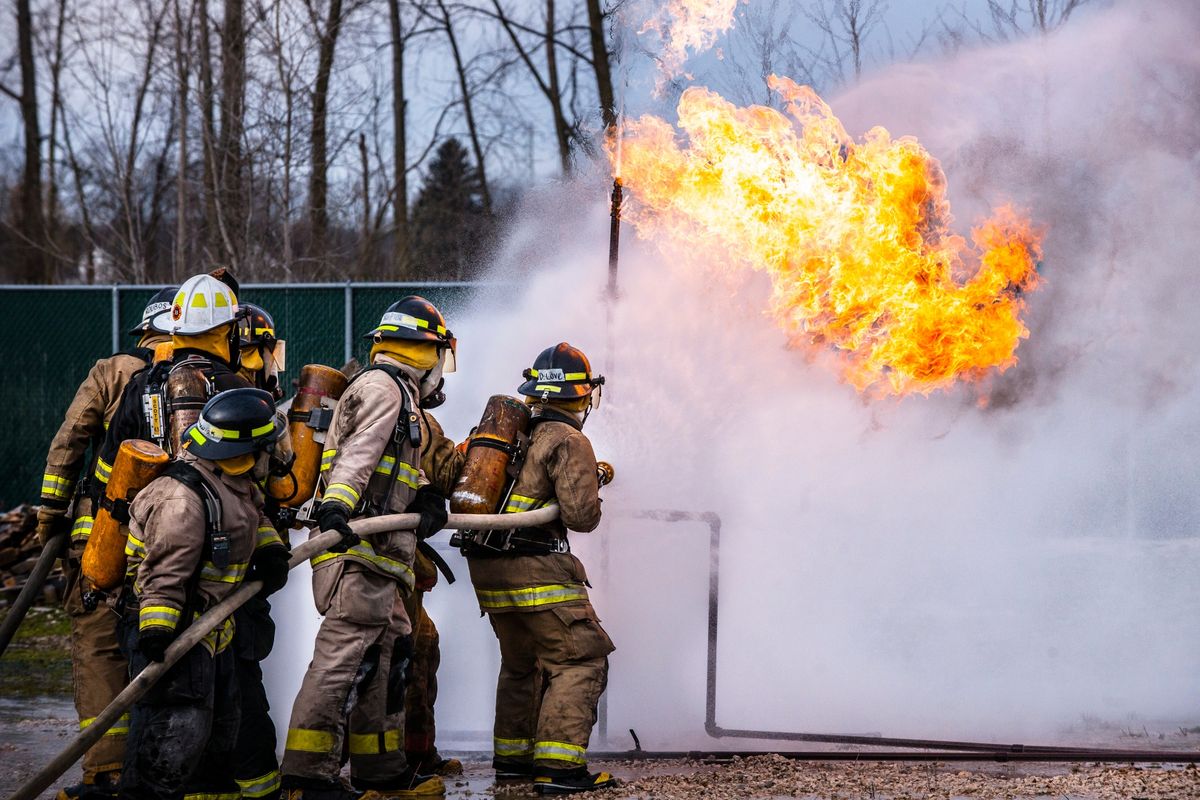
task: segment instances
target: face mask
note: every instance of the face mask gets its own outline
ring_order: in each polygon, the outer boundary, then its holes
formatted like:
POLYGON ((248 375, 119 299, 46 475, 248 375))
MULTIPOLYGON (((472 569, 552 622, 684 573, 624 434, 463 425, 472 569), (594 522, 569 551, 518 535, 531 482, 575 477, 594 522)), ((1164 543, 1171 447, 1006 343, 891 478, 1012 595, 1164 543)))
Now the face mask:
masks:
POLYGON ((273 457, 271 453, 265 452, 260 452, 253 463, 252 476, 256 482, 260 482, 264 481, 273 474, 272 468, 273 457))
POLYGON ((423 407, 429 408, 434 406, 424 405, 428 401, 434 399, 435 395, 442 394, 441 401, 437 405, 444 401, 444 395, 441 390, 444 383, 443 374, 445 363, 445 352, 443 349, 437 363, 422 377, 419 388, 423 407))

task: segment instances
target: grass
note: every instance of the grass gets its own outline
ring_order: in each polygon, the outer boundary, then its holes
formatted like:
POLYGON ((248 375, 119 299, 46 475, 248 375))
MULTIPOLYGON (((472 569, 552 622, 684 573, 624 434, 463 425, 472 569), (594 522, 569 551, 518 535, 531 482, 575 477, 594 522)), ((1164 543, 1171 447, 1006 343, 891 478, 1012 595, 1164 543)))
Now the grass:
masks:
POLYGON ((11 697, 15 696, 72 695, 72 680, 69 647, 70 622, 61 606, 47 607, 33 607, 24 619, 0 661, 0 696, 11 697))

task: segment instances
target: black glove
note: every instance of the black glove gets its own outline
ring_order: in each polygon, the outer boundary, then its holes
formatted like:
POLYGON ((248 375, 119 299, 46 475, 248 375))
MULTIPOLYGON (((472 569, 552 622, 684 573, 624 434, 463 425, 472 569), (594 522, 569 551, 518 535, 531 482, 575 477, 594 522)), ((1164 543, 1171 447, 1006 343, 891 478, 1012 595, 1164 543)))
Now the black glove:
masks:
POLYGON ((330 501, 321 504, 318 510, 317 517, 318 526, 322 532, 336 530, 342 534, 341 540, 328 548, 329 552, 344 553, 350 548, 360 543, 361 539, 350 527, 348 510, 342 502, 330 501))
POLYGON ((162 662, 165 656, 165 652, 174 640, 176 635, 174 631, 167 630, 156 627, 139 633, 137 649, 145 657, 153 662, 162 662))
POLYGON ((420 515, 420 520, 415 532, 419 540, 425 540, 444 528, 448 519, 448 515, 445 498, 427 484, 418 490, 413 500, 405 510, 409 513, 416 513, 420 515))
POLYGON ((246 580, 258 580, 263 582, 263 586, 259 593, 261 597, 265 598, 278 591, 286 584, 288 576, 288 566, 290 555, 286 547, 272 544, 256 551, 250 560, 250 567, 246 580))

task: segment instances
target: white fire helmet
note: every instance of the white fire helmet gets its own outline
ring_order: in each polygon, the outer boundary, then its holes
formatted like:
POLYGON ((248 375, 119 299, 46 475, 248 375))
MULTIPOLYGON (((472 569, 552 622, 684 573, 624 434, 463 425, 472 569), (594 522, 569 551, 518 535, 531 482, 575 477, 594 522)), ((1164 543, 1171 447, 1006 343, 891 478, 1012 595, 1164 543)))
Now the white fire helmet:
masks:
POLYGON ((171 311, 171 330, 172 334, 189 335, 200 334, 226 324, 234 323, 238 310, 237 299, 232 290, 223 282, 206 274, 188 278, 180 287, 173 301, 171 311))

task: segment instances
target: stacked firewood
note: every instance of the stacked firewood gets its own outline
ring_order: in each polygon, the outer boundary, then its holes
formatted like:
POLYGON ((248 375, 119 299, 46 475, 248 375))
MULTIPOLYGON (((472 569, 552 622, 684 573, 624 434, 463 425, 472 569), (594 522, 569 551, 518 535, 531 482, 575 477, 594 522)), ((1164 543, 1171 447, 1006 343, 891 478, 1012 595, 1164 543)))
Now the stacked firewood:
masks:
MULTIPOLYGON (((37 506, 22 505, 0 515, 0 596, 6 604, 12 602, 24 586, 29 574, 33 569, 42 550, 35 531, 37 522, 37 506)), ((47 580, 42 597, 45 602, 54 602, 59 596, 64 580, 60 564, 56 564, 47 580)))

